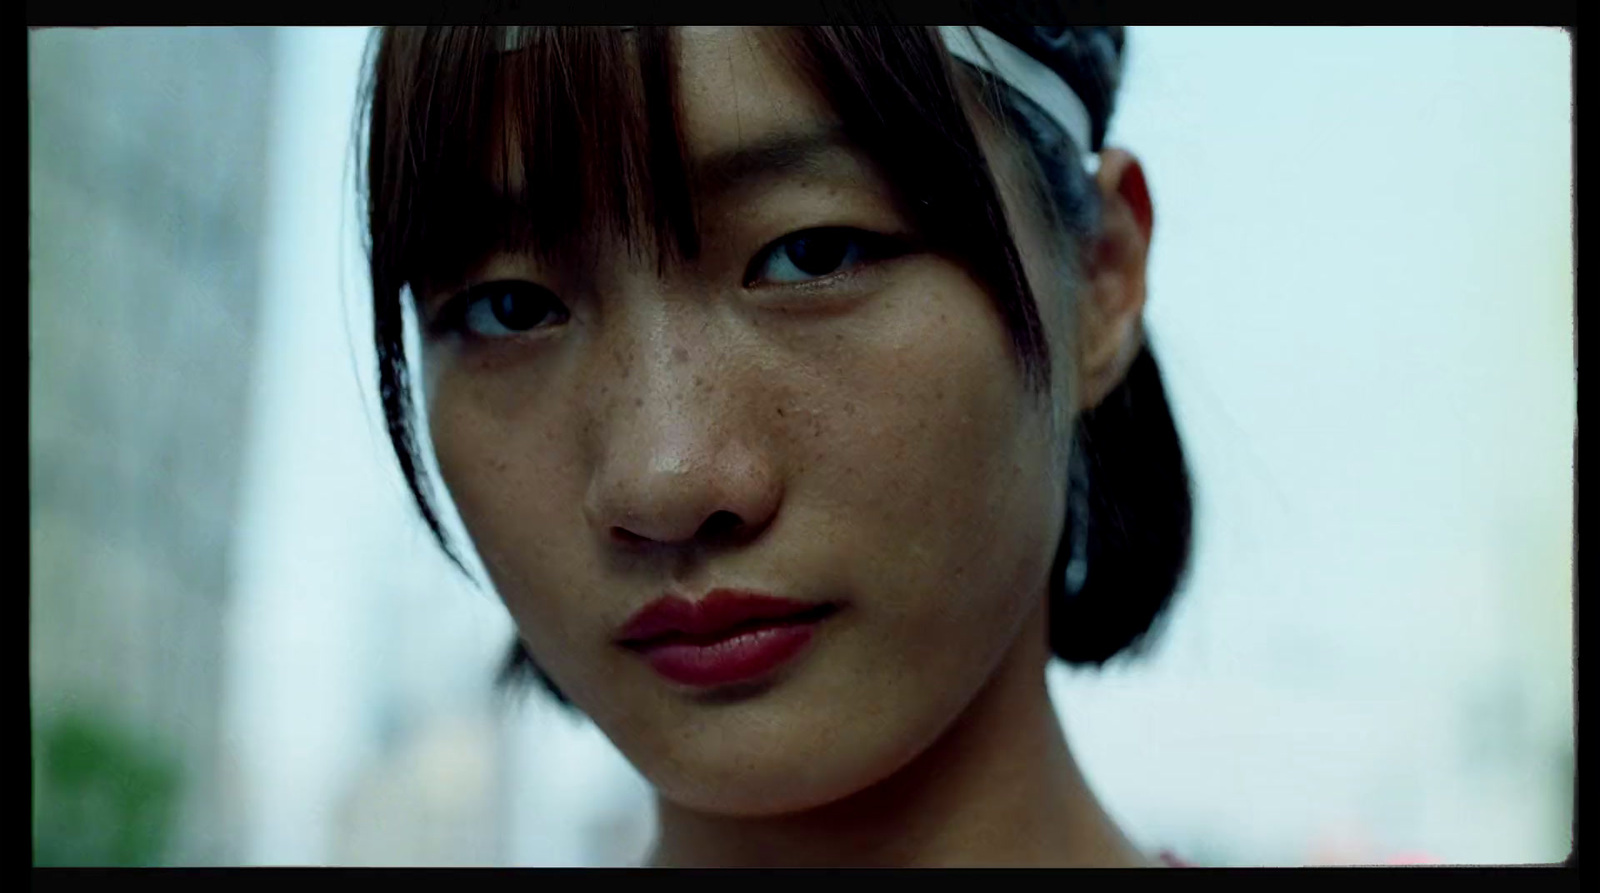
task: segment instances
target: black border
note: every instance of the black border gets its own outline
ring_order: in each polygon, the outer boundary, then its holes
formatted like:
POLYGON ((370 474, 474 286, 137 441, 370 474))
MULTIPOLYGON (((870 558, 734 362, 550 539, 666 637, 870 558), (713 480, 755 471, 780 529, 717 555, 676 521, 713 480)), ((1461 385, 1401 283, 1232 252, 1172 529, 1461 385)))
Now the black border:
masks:
MULTIPOLYGON (((495 22, 523 22, 547 24, 807 24, 861 20, 863 6, 881 10, 872 15, 910 24, 951 24, 973 22, 975 0, 788 0, 761 2, 722 0, 665 3, 648 0, 585 0, 573 3, 550 0, 415 0, 396 2, 229 4, 189 1, 131 5, 107 0, 25 0, 28 26, 206 25, 463 24, 495 22)), ((1317 3, 1233 3, 1222 7, 1166 0, 1064 0, 1070 24, 1387 24, 1550 25, 1576 28, 1578 0, 1536 0, 1475 4, 1360 0, 1317 3)), ((1043 15, 1039 24, 1055 24, 1043 15)))

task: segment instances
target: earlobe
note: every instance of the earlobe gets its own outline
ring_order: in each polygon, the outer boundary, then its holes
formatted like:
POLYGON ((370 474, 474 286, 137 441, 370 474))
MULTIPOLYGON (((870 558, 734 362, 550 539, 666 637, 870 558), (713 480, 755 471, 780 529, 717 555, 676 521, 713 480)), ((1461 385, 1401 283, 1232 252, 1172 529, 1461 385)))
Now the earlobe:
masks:
POLYGON ((1079 305, 1078 365, 1079 369, 1078 407, 1081 412, 1098 404, 1126 375, 1143 342, 1142 312, 1145 300, 1145 272, 1153 226, 1153 207, 1141 167, 1136 158, 1119 149, 1104 150, 1096 177, 1102 207, 1099 233, 1090 254, 1090 268, 1087 272, 1088 291, 1079 305))

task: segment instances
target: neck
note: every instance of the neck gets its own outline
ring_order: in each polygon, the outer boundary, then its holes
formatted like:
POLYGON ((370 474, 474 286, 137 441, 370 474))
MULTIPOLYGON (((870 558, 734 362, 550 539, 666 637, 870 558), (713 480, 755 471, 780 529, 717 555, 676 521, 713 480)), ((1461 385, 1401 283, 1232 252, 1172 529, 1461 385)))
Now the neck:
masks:
POLYGON ((658 840, 647 864, 653 867, 710 866, 860 866, 864 867, 1001 866, 1139 866, 1153 864, 1122 835, 1090 791, 1071 753, 1045 686, 1044 666, 1048 656, 1041 614, 973 703, 934 744, 901 770, 871 787, 836 802, 799 814, 753 819, 702 814, 658 798, 658 840))

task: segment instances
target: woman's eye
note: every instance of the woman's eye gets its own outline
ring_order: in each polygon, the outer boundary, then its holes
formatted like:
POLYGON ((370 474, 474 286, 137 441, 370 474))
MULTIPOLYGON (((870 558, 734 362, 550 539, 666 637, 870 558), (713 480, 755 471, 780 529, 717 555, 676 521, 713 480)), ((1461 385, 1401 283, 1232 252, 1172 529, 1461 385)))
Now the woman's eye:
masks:
POLYGON ((864 261, 878 258, 886 254, 887 240, 867 232, 845 228, 822 228, 803 231, 786 236, 763 251, 752 264, 745 278, 745 285, 800 283, 834 274, 864 261))
POLYGON ((560 324, 569 318, 569 311, 548 289, 525 281, 497 281, 474 286, 456 298, 446 310, 439 322, 441 328, 460 331, 481 338, 504 338, 545 326, 560 324))

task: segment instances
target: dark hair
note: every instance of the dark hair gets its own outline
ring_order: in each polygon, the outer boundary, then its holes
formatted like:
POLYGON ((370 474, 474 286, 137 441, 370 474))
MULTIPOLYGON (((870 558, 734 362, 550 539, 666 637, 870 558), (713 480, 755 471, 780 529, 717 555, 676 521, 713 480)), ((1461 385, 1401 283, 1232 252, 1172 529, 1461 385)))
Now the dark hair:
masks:
MULTIPOLYGON (((548 28, 385 28, 376 43, 361 97, 369 118, 364 182, 381 398, 392 444, 423 518, 450 559, 466 572, 439 524, 416 444, 403 343, 402 291, 457 276, 499 247, 515 243, 540 249, 581 248, 606 230, 634 246, 650 235, 663 263, 671 253, 691 259, 698 251, 695 209, 683 152, 670 29, 548 28), (585 156, 617 159, 611 166, 579 164, 585 156)), ((1051 389, 1049 346, 995 184, 962 101, 975 99, 1026 145, 1042 190, 1066 233, 1084 239, 1097 229, 1098 193, 1077 161, 1082 150, 1025 99, 949 57, 935 29, 920 27, 809 27, 792 29, 782 46, 836 109, 850 137, 880 163, 933 248, 959 258, 992 292, 1032 393, 1051 389)), ((1124 383, 1077 423, 1068 522, 1052 576, 1051 639, 1053 653, 1070 662, 1099 664, 1142 639, 1170 600, 1187 561, 1191 510, 1187 471, 1154 358, 1143 349, 1124 383), (1070 570, 1082 584, 1065 585, 1070 570)), ((1122 45, 1121 28, 1035 28, 996 21, 983 23, 1055 68, 1084 100, 1093 121, 1092 151, 1100 149, 1117 85, 1122 45)), ((561 703, 572 706, 517 639, 500 676, 503 686, 534 677, 561 703)))

